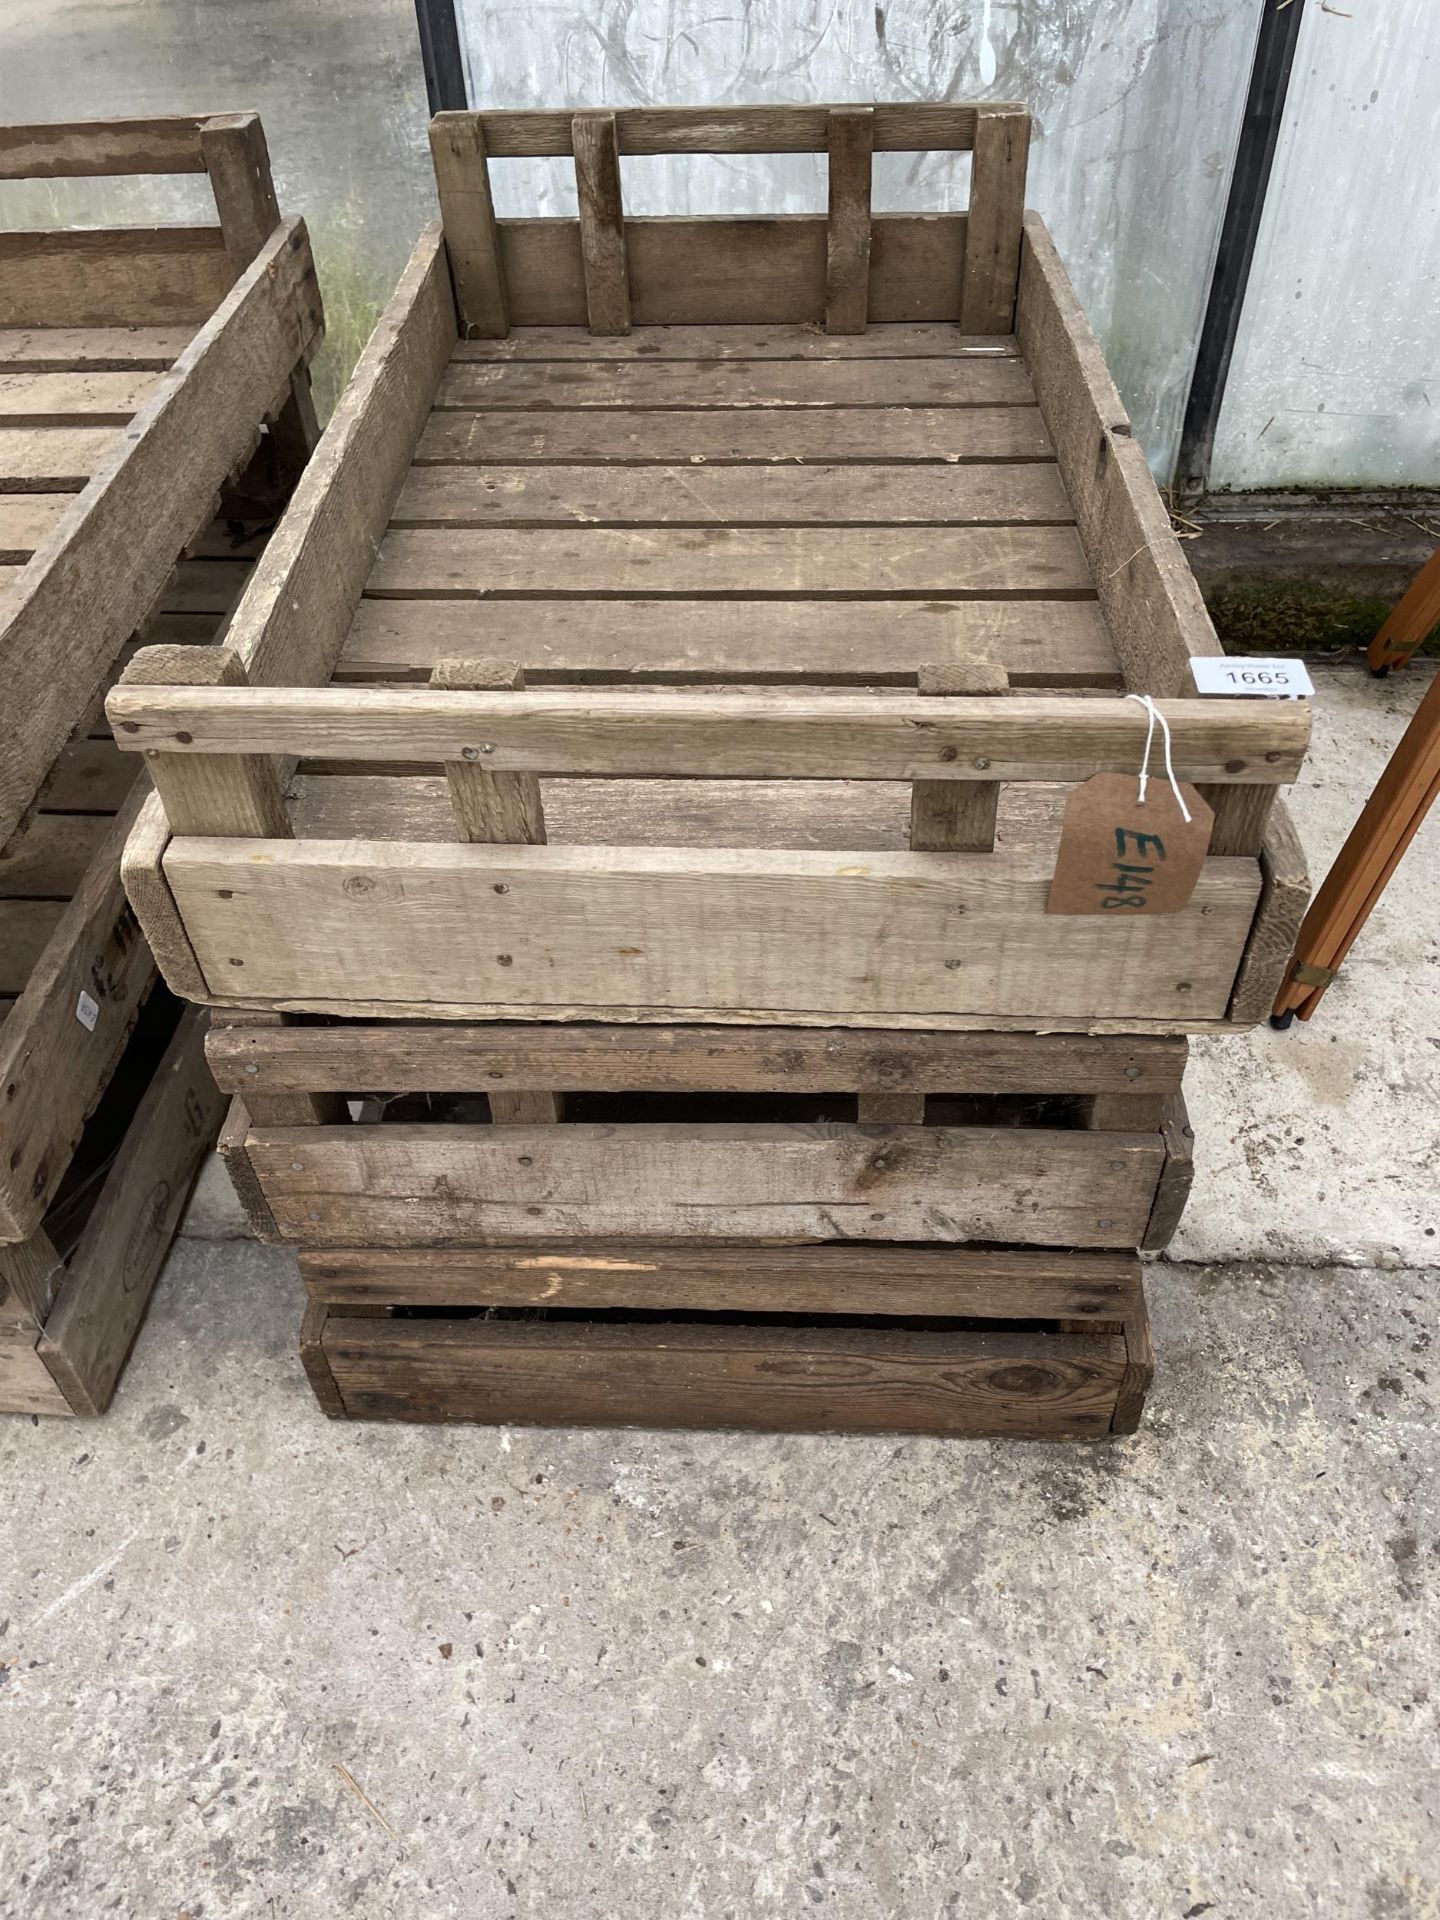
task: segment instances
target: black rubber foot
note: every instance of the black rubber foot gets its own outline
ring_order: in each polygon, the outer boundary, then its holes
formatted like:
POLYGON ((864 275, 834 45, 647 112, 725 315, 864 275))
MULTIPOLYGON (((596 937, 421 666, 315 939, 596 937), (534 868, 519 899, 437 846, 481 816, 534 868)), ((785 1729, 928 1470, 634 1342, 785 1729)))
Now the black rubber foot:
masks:
POLYGON ((1379 679, 1387 677, 1391 670, 1390 665, 1386 665, 1379 667, 1373 667, 1369 670, 1372 677, 1379 679))
POLYGON ((1287 1030, 1292 1024, 1296 1016, 1295 1010, 1292 1009, 1283 1014, 1270 1016, 1270 1024, 1275 1030, 1282 1031, 1287 1030))

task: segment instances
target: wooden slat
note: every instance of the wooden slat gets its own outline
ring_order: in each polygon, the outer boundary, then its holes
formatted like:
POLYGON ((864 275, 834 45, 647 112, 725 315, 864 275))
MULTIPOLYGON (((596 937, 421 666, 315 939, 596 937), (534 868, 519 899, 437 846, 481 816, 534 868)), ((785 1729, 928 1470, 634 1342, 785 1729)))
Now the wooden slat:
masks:
POLYGON ((393 1124, 363 1127, 251 1130, 246 1147, 282 1234, 304 1245, 415 1245, 573 1237, 745 1240, 1000 1240, 1072 1247, 1135 1246, 1146 1231, 1164 1158, 1159 1138, 1060 1130, 938 1126, 862 1128, 840 1124, 678 1123, 496 1127, 393 1124))
POLYGON ((99 327, 77 328, 47 327, 0 329, 0 369, 17 372, 118 371, 166 371, 193 337, 193 328, 182 326, 162 327, 99 327))
POLYGON ((0 178, 12 179, 204 172, 199 134, 203 119, 193 115, 176 115, 0 126, 0 178))
POLYGON ((7 426, 62 426, 75 421, 90 425, 124 425, 155 388, 157 375, 131 372, 0 373, 0 424, 7 426))
POLYGON ((567 1010, 558 1017, 611 1018, 614 1009, 672 1009, 676 1018, 740 1012, 843 1015, 1024 1017, 1035 1023, 1096 1019, 1191 1021, 1222 1018, 1260 887, 1254 862, 1209 861, 1185 911, 1126 923, 1046 915, 1054 855, 843 854, 640 848, 505 847, 300 841, 264 843, 262 861, 247 858, 255 843, 181 837, 170 842, 164 869, 211 994, 256 1002, 449 1008, 567 1010), (356 948, 357 900, 363 897, 363 944, 356 948), (743 936, 752 927, 766 928, 763 942, 743 936))
POLYGON ((1052 438, 1127 686, 1165 698, 1194 694, 1189 660, 1223 651, 1193 577, 1083 311, 1041 219, 1030 213, 1025 220, 1016 326, 1043 415, 1052 438))
POLYGON ((647 529, 418 530, 388 532, 366 586, 368 595, 540 594, 545 595, 756 593, 813 597, 859 594, 919 598, 1015 592, 1054 597, 1091 592, 1090 574, 1074 530, 1068 527, 934 528, 721 528, 699 530, 647 529))
POLYGON ((1031 114, 1023 107, 986 104, 977 109, 961 310, 962 323, 972 332, 1007 333, 1013 327, 1019 270, 1031 114))
POLYGON ((1033 405, 1034 391, 1023 363, 1004 356, 962 358, 941 356, 863 361, 773 360, 696 363, 679 361, 511 362, 456 361, 447 371, 436 398, 439 407, 476 410, 580 408, 699 410, 715 407, 875 407, 1033 405))
POLYGON ((564 1086, 591 1091, 842 1092, 887 1085, 925 1094, 1125 1094, 1139 1099, 1178 1091, 1187 1055, 1184 1038, 982 1034, 872 1035, 863 1032, 689 1027, 367 1025, 348 1023, 340 1027, 212 1028, 206 1050, 218 1084, 243 1095, 304 1090, 347 1092, 370 1086, 391 1093, 482 1092, 564 1086))
POLYGON ((1133 1254, 1093 1251, 1048 1252, 847 1246, 739 1248, 698 1244, 628 1246, 608 1244, 602 1247, 560 1244, 538 1253, 528 1248, 301 1250, 298 1264, 311 1299, 337 1308, 348 1304, 616 1309, 947 1317, 1120 1320, 1132 1307, 1139 1289, 1139 1263, 1133 1254))
MULTIPOLYGON (((909 845, 915 851, 993 851, 1000 788, 997 782, 971 782, 923 780, 912 783, 909 845)), ((924 666, 919 673, 919 693, 934 697, 995 697, 1009 694, 1009 679, 1003 668, 990 665, 924 666)))
MULTIPOLYGON (((913 524, 943 525, 1071 522, 1071 510, 1056 467, 1051 462, 1017 463, 913 466, 885 471, 845 465, 752 468, 693 466, 609 469, 593 467, 415 467, 407 476, 391 519, 391 528, 638 524, 699 526, 913 524)), ((4 526, 5 501, 0 498, 0 529, 4 526)))
POLYGON ((323 1330, 326 1385, 351 1418, 662 1428, 709 1427, 757 1431, 912 1432, 1062 1439, 1099 1438, 1110 1430, 1128 1351, 1121 1336, 796 1330, 767 1327, 720 1329, 691 1326, 536 1328, 484 1322, 424 1323, 331 1314, 323 1330))
POLYGON ((0 495, 0 562, 8 564, 23 563, 53 530, 70 505, 70 499, 66 495, 33 493, 26 494, 0 495))
POLYGON ((454 355, 457 363, 514 363, 614 360, 682 360, 704 365, 731 360, 777 359, 870 360, 892 357, 1020 358, 1013 336, 975 336, 944 322, 871 324, 863 337, 827 335, 814 322, 767 325, 649 326, 623 338, 606 340, 568 327, 527 327, 501 340, 460 342, 454 355))
POLYGON ((206 999, 204 977, 163 871, 163 856, 170 837, 163 805, 147 781, 135 827, 127 839, 121 861, 121 876, 125 892, 166 983, 177 996, 196 1002, 206 999))
MULTIPOLYGON (((92 1109, 126 1042, 139 1007, 154 978, 154 964, 127 905, 119 871, 119 854, 141 805, 142 792, 135 793, 112 824, 69 904, 60 908, 56 922, 57 937, 28 976, 24 992, 0 1030, 0 1087, 11 1090, 0 1112, 0 1236, 17 1239, 36 1230, 63 1177, 86 1114, 92 1109), (81 1024, 76 1011, 82 991, 99 1007, 93 1029, 81 1024)), ((15 908, 0 904, 0 924, 15 908)))
POLYGON ((444 232, 443 245, 452 279, 459 331, 463 337, 499 337, 509 330, 508 296, 488 172, 486 142, 478 116, 442 112, 430 121, 429 137, 444 232))
POLYGON ((606 112, 582 112, 573 116, 572 132, 588 325, 591 333, 612 336, 630 333, 631 307, 625 226, 614 115, 606 112))
POLYGON ((72 1411, 45 1364, 36 1352, 37 1332, 0 1333, 0 1414, 9 1413, 24 1415, 68 1416, 72 1411))
POLYGON ((225 1106, 205 1068, 203 1046, 205 1016, 198 1008, 186 1011, 138 1106, 69 1263, 67 1276, 37 1349, 77 1413, 97 1415, 106 1411, 203 1157, 210 1149, 225 1106))
MULTIPOLYGON (((631 154, 684 153, 772 153, 825 150, 830 106, 783 105, 734 107, 626 108, 614 110, 620 151, 631 154)), ((973 145, 977 108, 971 104, 905 102, 874 105, 876 151, 965 151, 973 145)), ((483 124, 490 153, 495 157, 533 157, 570 154, 571 114, 567 111, 502 110, 480 114, 444 113, 437 117, 443 122, 477 120, 483 124)))
POLYGON ((532 464, 599 463, 620 465, 773 462, 852 462, 875 465, 971 461, 1049 461, 1053 450, 1038 408, 1004 406, 958 408, 817 408, 694 412, 556 411, 530 414, 435 412, 423 430, 414 456, 419 464, 532 464))
POLYGON ((0 487, 15 492, 79 492, 113 454, 120 443, 120 430, 113 427, 0 427, 0 487))
POLYGON ((68 900, 76 892, 111 824, 108 816, 101 814, 46 813, 38 813, 6 852, 0 854, 0 899, 37 898, 68 900))
POLYGON ((43 1230, 38 1230, 22 1242, 0 1243, 0 1343, 8 1336, 23 1332, 39 1333, 64 1276, 64 1264, 53 1242, 43 1230))
POLYGON ((875 110, 870 107, 831 108, 827 125, 828 161, 828 208, 825 324, 827 333, 856 334, 865 332, 869 306, 872 162, 875 110))
MULTIPOLYGON (((544 844, 546 835, 540 787, 533 775, 491 773, 482 762, 482 748, 470 747, 467 758, 446 762, 444 770, 460 841, 544 844)), ((518 690, 524 687, 524 671, 512 664, 452 658, 438 662, 432 674, 431 685, 448 690, 518 690)))
MULTIPOLYGON (((720 216, 630 218, 625 229, 634 326, 821 322, 825 297, 827 222, 822 216, 785 215, 743 218, 720 216)), ((868 319, 873 322, 959 321, 966 218, 962 213, 880 214, 872 218, 868 319)), ((512 326, 587 325, 581 233, 578 220, 499 220, 497 229, 512 326)))
POLYGON ((0 232, 0 325, 10 328, 43 326, 68 327, 204 323, 225 297, 232 278, 219 227, 175 227, 0 232))
POLYGON ((0 625, 0 711, 4 716, 3 752, 0 756, 0 844, 7 840, 125 642, 145 619, 175 555, 210 516, 213 497, 226 476, 251 449, 259 419, 321 328, 321 319, 309 245, 302 222, 284 224, 156 390, 94 477, 63 531, 36 554, 0 625))
MULTIPOLYGON (((900 780, 919 779, 1079 781, 1096 771, 1132 772, 1146 714, 1127 700, 1073 696, 1017 696, 1004 700, 810 693, 547 691, 464 693, 405 688, 252 688, 122 685, 110 693, 106 707, 119 745, 187 757, 243 752, 393 762, 467 760, 466 748, 479 742, 491 771, 631 777, 900 780)), ((1303 703, 1181 702, 1158 705, 1170 727, 1175 771, 1185 780, 1274 785, 1294 779, 1309 741, 1309 713, 1303 703)))
POLYGON ((1271 811, 1260 859, 1262 894, 1236 982, 1229 1018, 1238 1025, 1250 1025, 1265 1019, 1270 1013, 1286 969, 1291 958, 1311 894, 1311 885, 1306 857, 1284 800, 1279 798, 1271 811))
POLYGON ((346 677, 426 678, 436 658, 470 648, 492 657, 522 657, 532 686, 558 676, 592 680, 644 678, 690 682, 738 680, 912 685, 919 664, 989 660, 1005 665, 1013 685, 1115 687, 1121 678, 1095 601, 763 601, 741 599, 706 603, 701 623, 681 601, 601 601, 530 600, 523 603, 363 600, 347 637, 339 671, 346 677))
POLYGON ((64 902, 53 899, 19 899, 0 902, 0 995, 22 995, 38 958, 55 931, 64 911, 64 902))
POLYGON ((276 1244, 280 1238, 262 1190, 251 1166, 245 1148, 250 1122, 248 1110, 240 1098, 231 1101, 216 1143, 216 1150, 224 1163, 252 1234, 264 1244, 276 1244))
POLYGON ((422 236, 279 526, 269 541, 227 637, 254 685, 323 683, 329 676, 406 468, 410 452, 455 339, 455 322, 439 228, 431 225, 422 236))
MULTIPOLYGON (((162 801, 172 830, 177 833, 216 832, 235 837, 267 839, 289 838, 291 828, 275 764, 262 756, 249 754, 179 757, 159 750, 147 754, 147 768, 162 801)), ((160 685, 184 685, 212 688, 245 688, 249 683, 239 656, 229 647, 150 646, 140 650, 126 668, 118 685, 140 689, 160 685)))
POLYGON ((1178 1091, 1166 1098, 1161 1130, 1165 1158, 1149 1222, 1137 1246, 1147 1251, 1161 1251, 1170 1243, 1188 1201, 1193 1181, 1193 1130, 1189 1124, 1183 1094, 1178 1091))
POLYGON ((140 760, 117 749, 108 733, 102 736, 71 740, 62 751, 40 791, 38 805, 53 812, 113 814, 118 811, 143 768, 140 760))

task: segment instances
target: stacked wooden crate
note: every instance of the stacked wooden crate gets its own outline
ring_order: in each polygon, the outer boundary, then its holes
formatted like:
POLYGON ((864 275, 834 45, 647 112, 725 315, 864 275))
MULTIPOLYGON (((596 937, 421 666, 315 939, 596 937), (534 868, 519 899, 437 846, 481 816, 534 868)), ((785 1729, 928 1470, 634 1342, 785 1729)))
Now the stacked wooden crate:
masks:
POLYGON ((132 896, 173 987, 213 1009, 210 1062, 233 1107, 225 1151, 260 1232, 297 1246, 312 1302, 302 1346, 323 1405, 346 1416, 1099 1435, 1134 1426, 1151 1366, 1137 1250, 1164 1245, 1183 1205, 1191 1152, 1180 1092, 1187 1033, 1253 1024, 1266 1013, 1306 888, 1277 789, 1299 770, 1309 728, 1305 709, 1194 698, 1190 658, 1219 649, 1121 406, 1041 222, 1021 213, 1029 118, 994 105, 441 116, 431 129, 445 226, 425 234, 218 655, 142 655, 108 703, 119 741, 144 753, 157 788, 131 862, 132 896), (1065 792, 1094 773, 1138 773, 1147 717, 1126 691, 1158 698, 1180 777, 1203 786, 1216 827, 1192 900, 1173 914, 1047 915, 1065 792), (819 149, 830 153, 829 219, 626 220, 619 203, 621 154, 819 149), (969 214, 869 215, 872 151, 970 150, 969 214), (495 220, 486 157, 574 154, 580 220, 495 220))
POLYGON ((0 128, 0 179, 206 172, 219 214, 216 226, 24 231, 0 234, 0 1172, 0 1411, 97 1414, 109 1400, 192 1181, 221 1115, 203 1053, 203 1017, 165 990, 122 888, 121 859, 149 783, 108 734, 102 698, 142 642, 214 643, 316 437, 304 363, 320 337, 319 302, 303 227, 278 223, 261 125, 249 115, 0 128))

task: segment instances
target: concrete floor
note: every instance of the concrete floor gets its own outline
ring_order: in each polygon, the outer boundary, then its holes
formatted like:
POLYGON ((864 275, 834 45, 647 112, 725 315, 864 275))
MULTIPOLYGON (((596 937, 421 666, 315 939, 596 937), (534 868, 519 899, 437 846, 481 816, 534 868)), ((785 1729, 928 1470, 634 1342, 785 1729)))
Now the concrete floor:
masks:
MULTIPOLYGON (((1104 1447, 332 1426, 319 1416, 293 1353, 301 1299, 290 1256, 245 1242, 211 1181, 171 1261, 112 1412, 103 1424, 0 1422, 0 1915, 35 1920, 199 1920, 356 1915, 362 1920, 741 1920, 825 1908, 849 1920, 1286 1915, 1385 1920, 1440 1915, 1440 1751, 1430 1690, 1439 1655, 1440 1444, 1429 1356, 1440 1275, 1413 1270, 1433 1256, 1440 986, 1433 905, 1440 830, 1432 822, 1313 1028, 1200 1046, 1190 1081, 1201 1173, 1177 1250, 1232 1264, 1155 1264, 1149 1278, 1161 1372, 1143 1431, 1104 1447)), ((1418 676, 1378 685, 1353 674, 1325 677, 1317 748, 1323 777, 1297 795, 1302 831, 1321 869, 1423 688, 1418 676)))

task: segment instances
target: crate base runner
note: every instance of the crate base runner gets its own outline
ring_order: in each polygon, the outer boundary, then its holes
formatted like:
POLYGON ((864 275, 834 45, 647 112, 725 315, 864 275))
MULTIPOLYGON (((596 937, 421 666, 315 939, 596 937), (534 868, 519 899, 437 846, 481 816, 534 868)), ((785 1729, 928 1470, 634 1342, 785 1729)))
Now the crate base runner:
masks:
POLYGON ((212 1142, 223 1105, 206 1068, 203 1051, 204 1013, 195 1009, 182 1012, 163 989, 156 988, 140 1017, 136 1033, 82 1136, 56 1198, 38 1231, 25 1241, 0 1246, 0 1413, 98 1415, 105 1410, 145 1312, 146 1305, 203 1157, 212 1142))
POLYGON ((333 1417, 439 1422, 834 1432, 897 1432, 1090 1440, 1136 1429, 1153 1368, 1139 1261, 1133 1254, 896 1247, 698 1248, 693 1245, 529 1249, 347 1250, 299 1255, 310 1298, 301 1339, 302 1358, 322 1408, 333 1417))

